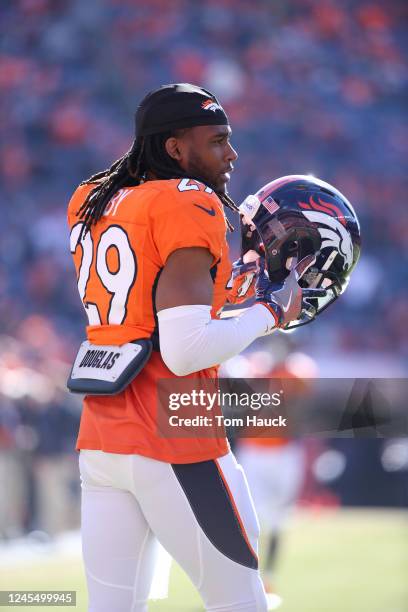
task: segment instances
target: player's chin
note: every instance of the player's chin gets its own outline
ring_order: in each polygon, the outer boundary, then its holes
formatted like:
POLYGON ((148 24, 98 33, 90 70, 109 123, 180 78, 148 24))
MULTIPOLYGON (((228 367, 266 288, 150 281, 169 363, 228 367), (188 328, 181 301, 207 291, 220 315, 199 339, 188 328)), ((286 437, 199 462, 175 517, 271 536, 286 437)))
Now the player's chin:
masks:
POLYGON ((227 193, 227 190, 228 184, 230 180, 230 174, 228 173, 221 173, 217 178, 217 183, 216 181, 217 189, 223 193, 227 193))

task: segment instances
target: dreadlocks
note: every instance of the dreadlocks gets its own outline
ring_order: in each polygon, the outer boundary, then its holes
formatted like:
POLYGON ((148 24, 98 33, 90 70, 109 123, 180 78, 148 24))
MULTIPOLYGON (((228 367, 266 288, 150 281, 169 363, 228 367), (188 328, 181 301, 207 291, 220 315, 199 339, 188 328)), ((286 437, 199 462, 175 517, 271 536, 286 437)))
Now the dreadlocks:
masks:
MULTIPOLYGON (((127 186, 136 186, 143 182, 146 172, 150 170, 158 179, 189 178, 203 182, 214 191, 224 205, 235 212, 239 210, 234 201, 225 193, 218 190, 200 177, 191 176, 181 169, 176 160, 171 157, 167 152, 164 145, 167 139, 172 136, 179 137, 186 128, 138 138, 134 142, 130 150, 121 158, 114 162, 111 167, 90 177, 81 183, 81 185, 95 184, 77 213, 84 223, 79 237, 79 241, 102 216, 113 195, 120 189, 127 186)), ((234 228, 227 218, 228 227, 231 232, 234 228)))

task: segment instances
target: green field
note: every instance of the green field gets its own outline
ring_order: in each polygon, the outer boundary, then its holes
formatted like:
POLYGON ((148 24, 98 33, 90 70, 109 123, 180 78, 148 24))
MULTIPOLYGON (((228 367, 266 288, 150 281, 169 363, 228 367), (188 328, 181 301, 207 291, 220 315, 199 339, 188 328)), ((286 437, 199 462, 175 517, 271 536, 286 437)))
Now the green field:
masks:
MULTIPOLYGON (((283 612, 408 612, 408 525, 407 514, 397 512, 362 511, 350 511, 307 513, 298 513, 288 529, 282 550, 276 583, 284 602, 280 609, 283 612)), ((86 592, 82 565, 79 558, 47 558, 22 565, 0 568, 0 590, 77 590, 77 607, 65 609, 86 611, 86 592)), ((152 612, 198 612, 203 610, 199 597, 183 572, 174 564, 172 572, 169 600, 153 602, 148 609, 152 612)), ((59 611, 60 607, 35 607, 34 610, 59 611)), ((2 611, 16 608, 2 607, 2 611)))

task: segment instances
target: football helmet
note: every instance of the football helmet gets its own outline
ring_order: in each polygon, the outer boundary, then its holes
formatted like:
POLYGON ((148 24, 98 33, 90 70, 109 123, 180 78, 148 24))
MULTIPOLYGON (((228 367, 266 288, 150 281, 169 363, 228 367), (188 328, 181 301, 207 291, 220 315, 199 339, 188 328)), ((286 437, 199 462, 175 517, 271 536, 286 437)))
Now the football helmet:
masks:
POLYGON ((270 281, 278 287, 282 286, 290 270, 293 257, 299 262, 309 255, 314 255, 316 260, 298 282, 304 290, 302 308, 299 318, 288 325, 284 329, 296 327, 309 323, 339 297, 346 289, 352 272, 359 258, 361 245, 360 228, 357 216, 352 206, 342 193, 331 185, 312 176, 304 175, 292 175, 277 179, 267 184, 253 195, 248 196, 240 206, 241 224, 241 258, 249 251, 254 251, 265 258, 266 268, 270 281))

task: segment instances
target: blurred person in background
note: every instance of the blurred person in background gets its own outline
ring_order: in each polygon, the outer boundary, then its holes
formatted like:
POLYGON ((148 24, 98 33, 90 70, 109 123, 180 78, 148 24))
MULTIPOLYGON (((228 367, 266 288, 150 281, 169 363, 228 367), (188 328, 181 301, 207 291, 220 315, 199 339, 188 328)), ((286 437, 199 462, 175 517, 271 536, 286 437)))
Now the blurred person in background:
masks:
MULTIPOLYGON (((263 554, 260 558, 261 571, 267 596, 268 609, 272 610, 280 608, 282 600, 276 591, 276 572, 278 557, 284 531, 301 491, 305 472, 305 455, 302 441, 293 437, 287 432, 268 432, 252 438, 244 429, 236 440, 235 453, 246 475, 260 523, 263 554)), ((315 363, 307 355, 297 352, 285 360, 274 365, 270 371, 257 374, 257 366, 259 359, 256 354, 248 356, 247 368, 252 378, 259 376, 279 381, 285 393, 285 406, 303 398, 310 386, 306 379, 318 376, 318 371, 315 363)), ((246 376, 244 371, 241 376, 246 376)))
POLYGON ((77 463, 73 448, 79 422, 80 405, 76 398, 65 393, 67 343, 56 333, 49 321, 43 317, 32 315, 19 323, 18 338, 12 338, 6 335, 0 336, 0 481, 8 494, 0 498, 0 533, 6 537, 23 536, 33 531, 40 532, 45 539, 52 538, 64 531, 77 528, 79 523, 78 501, 79 495, 77 463))
POLYGON ((79 415, 70 408, 61 392, 53 387, 49 401, 27 400, 21 403, 21 413, 22 423, 26 431, 31 431, 32 442, 31 457, 31 469, 33 492, 33 515, 31 519, 30 530, 40 531, 50 537, 54 537, 60 533, 77 528, 79 521, 79 513, 78 502, 79 498, 78 473, 76 458, 72 453, 79 422, 79 415))
POLYGON ((26 467, 21 459, 21 455, 16 437, 16 431, 20 423, 20 418, 15 405, 11 400, 0 393, 1 408, 0 413, 0 485, 2 493, 0 497, 0 540, 21 536, 25 530, 28 511, 26 467))

